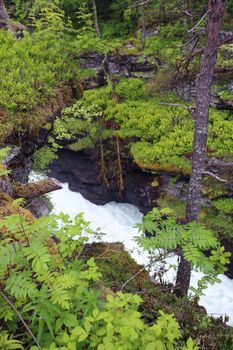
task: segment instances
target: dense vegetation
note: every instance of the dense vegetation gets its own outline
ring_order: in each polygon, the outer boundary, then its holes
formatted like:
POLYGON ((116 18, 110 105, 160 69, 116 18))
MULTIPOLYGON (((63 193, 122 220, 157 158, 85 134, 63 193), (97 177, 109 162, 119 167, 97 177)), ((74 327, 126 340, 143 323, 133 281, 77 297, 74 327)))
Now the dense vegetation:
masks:
MULTIPOLYGON (((107 188, 113 183, 117 184, 120 194, 124 193, 125 164, 134 163, 141 169, 158 174, 166 172, 174 175, 173 181, 189 178, 192 172, 193 136, 197 126, 193 116, 195 93, 193 93, 194 79, 200 69, 207 23, 211 18, 206 11, 206 1, 156 0, 141 2, 130 0, 51 0, 10 0, 3 2, 10 16, 9 23, 1 18, 0 41, 1 78, 0 89, 0 121, 3 126, 0 131, 0 145, 8 144, 23 148, 29 139, 35 153, 35 169, 42 171, 56 155, 57 150, 66 142, 73 151, 88 150, 97 160, 101 180, 107 188), (41 129, 50 136, 40 144, 38 137, 41 129), (123 70, 115 69, 116 62, 125 64, 123 70), (187 97, 185 91, 187 85, 191 91, 187 97), (94 56, 94 64, 89 62, 94 56)), ((145 279, 140 287, 145 299, 135 294, 133 286, 123 294, 122 285, 131 278, 120 271, 120 259, 108 257, 110 264, 97 262, 106 252, 98 254, 88 253, 88 235, 96 235, 79 213, 73 222, 65 215, 36 219, 23 207, 28 204, 21 200, 13 200, 13 195, 1 184, 11 182, 10 170, 1 163, 0 172, 0 349, 58 349, 71 350, 75 349, 122 350, 132 349, 163 350, 232 349, 232 330, 222 323, 218 324, 204 313, 186 296, 178 297, 178 288, 165 285, 165 293, 145 279), (114 273, 116 281, 115 288, 108 283, 108 276, 114 273), (193 319, 178 312, 181 307, 187 308, 193 319)), ((230 256, 219 243, 224 237, 233 242, 231 171, 224 167, 220 174, 207 171, 202 174, 204 204, 197 218, 187 219, 186 202, 165 194, 156 202, 161 209, 153 209, 138 226, 143 234, 138 241, 139 246, 148 251, 157 259, 157 249, 163 249, 162 260, 172 252, 177 251, 189 266, 203 272, 204 276, 193 292, 198 299, 208 283, 214 283, 219 275, 225 272, 230 256), (145 231, 151 238, 144 237, 145 231)), ((228 43, 220 47, 213 83, 206 154, 211 161, 217 157, 221 162, 233 162, 232 88, 228 73, 232 73, 232 44, 228 43)), ((228 0, 222 30, 229 31, 232 25, 233 1, 228 0)), ((8 153, 8 149, 0 152, 2 162, 8 153)))

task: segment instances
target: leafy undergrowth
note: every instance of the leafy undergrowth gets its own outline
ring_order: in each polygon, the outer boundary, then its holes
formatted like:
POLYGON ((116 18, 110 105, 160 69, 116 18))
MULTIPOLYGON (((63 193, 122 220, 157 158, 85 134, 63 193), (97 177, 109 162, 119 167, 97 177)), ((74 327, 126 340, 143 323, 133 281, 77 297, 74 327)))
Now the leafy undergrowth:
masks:
POLYGON ((0 143, 4 142, 7 136, 15 132, 24 132, 43 125, 56 110, 63 108, 68 105, 64 101, 71 98, 71 91, 68 91, 67 85, 72 87, 71 80, 75 81, 77 77, 75 69, 75 63, 69 59, 70 51, 69 45, 66 45, 68 36, 64 33, 57 34, 50 30, 46 30, 37 32, 32 35, 26 32, 21 40, 17 40, 12 34, 4 30, 0 30, 0 59, 1 63, 0 72, 1 76, 0 89, 0 98, 1 102, 0 111, 0 121, 6 126, 0 130, 0 143))
MULTIPOLYGON (((20 210, 17 203, 12 202, 16 212, 15 215, 4 217, 0 221, 0 348, 6 350, 14 349, 47 350, 54 350, 58 349, 67 350, 87 349, 110 350, 144 349, 149 350, 165 349, 178 350, 199 350, 191 338, 183 337, 184 333, 172 314, 166 313, 157 309, 150 323, 146 322, 148 318, 143 315, 145 308, 139 309, 143 302, 143 298, 137 294, 126 292, 110 290, 102 284, 105 278, 96 264, 102 256, 96 257, 92 255, 87 259, 83 257, 83 250, 88 239, 86 234, 96 234, 90 230, 89 225, 79 213, 73 222, 64 214, 28 221, 20 210)), ((116 270, 113 265, 113 279, 116 273, 116 282, 120 277, 120 273, 115 271, 123 266, 120 263, 116 270)), ((133 264, 131 260, 124 268, 133 264)))
POLYGON ((159 310, 163 310, 167 313, 173 313, 180 325, 185 339, 192 337, 202 350, 228 350, 233 349, 233 333, 232 328, 227 326, 222 319, 215 319, 208 316, 205 309, 197 304, 197 301, 178 297, 172 292, 173 286, 169 284, 160 285, 162 284, 152 282, 147 271, 137 264, 128 254, 121 243, 94 243, 96 244, 87 245, 84 250, 84 254, 85 258, 94 256, 97 265, 102 275, 99 285, 99 289, 105 293, 116 293, 123 288, 123 291, 127 293, 137 293, 144 299, 139 309, 145 322, 150 325, 159 315, 159 310))
MULTIPOLYGON (((126 80, 121 80, 115 87, 114 94, 111 94, 110 86, 85 92, 83 99, 79 101, 72 107, 63 111, 63 121, 64 125, 74 137, 78 135, 77 142, 70 147, 74 150, 88 149, 98 149, 101 140, 113 142, 117 135, 122 143, 127 143, 134 161, 142 168, 156 172, 168 172, 189 175, 193 136, 193 119, 185 108, 166 106, 163 102, 176 102, 180 99, 173 94, 165 94, 152 98, 148 93, 147 84, 139 79, 134 78, 126 80)), ((226 112, 212 109, 210 115, 208 150, 211 157, 215 156, 222 157, 227 154, 231 154, 233 147, 231 139, 232 131, 232 117, 226 112)), ((105 149, 106 160, 109 156, 105 149)))

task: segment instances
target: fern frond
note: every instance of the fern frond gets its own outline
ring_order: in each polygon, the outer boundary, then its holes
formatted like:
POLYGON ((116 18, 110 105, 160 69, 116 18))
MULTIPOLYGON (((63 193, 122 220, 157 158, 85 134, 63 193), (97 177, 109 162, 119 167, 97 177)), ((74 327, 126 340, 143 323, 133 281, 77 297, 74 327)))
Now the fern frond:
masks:
POLYGON ((48 263, 49 263, 51 259, 51 255, 49 253, 48 247, 43 244, 40 240, 36 239, 30 243, 30 246, 24 248, 24 253, 28 260, 32 260, 32 267, 34 271, 35 272, 40 275, 41 274, 43 274, 43 272, 48 270, 48 263))
POLYGON ((187 225, 188 239, 191 243, 202 250, 207 250, 212 248, 216 248, 218 245, 218 241, 213 232, 198 224, 193 222, 187 225))
POLYGON ((69 289, 77 285, 77 279, 75 275, 71 272, 69 273, 65 273, 56 277, 53 282, 54 289, 55 288, 60 288, 69 289))
POLYGON ((64 309, 70 309, 71 305, 70 300, 71 302, 71 296, 69 292, 64 289, 56 289, 52 288, 50 291, 51 300, 54 304, 58 304, 59 305, 64 309))
POLYGON ((15 349, 23 349, 22 342, 17 340, 12 339, 12 338, 7 332, 3 331, 1 332, 0 333, 0 349, 12 350, 15 349))
POLYGON ((188 261, 195 265, 196 264, 199 262, 201 255, 201 253, 199 249, 195 246, 190 243, 188 243, 182 247, 183 253, 184 258, 188 261))
POLYGON ((15 313, 6 301, 0 296, 0 319, 4 320, 5 322, 12 321, 14 319, 15 315, 15 313))
POLYGON ((6 287, 5 288, 8 293, 13 297, 17 299, 25 299, 28 297, 32 298, 33 296, 34 298, 37 293, 37 288, 35 284, 32 279, 31 274, 29 271, 24 271, 20 272, 12 272, 6 283, 6 287))

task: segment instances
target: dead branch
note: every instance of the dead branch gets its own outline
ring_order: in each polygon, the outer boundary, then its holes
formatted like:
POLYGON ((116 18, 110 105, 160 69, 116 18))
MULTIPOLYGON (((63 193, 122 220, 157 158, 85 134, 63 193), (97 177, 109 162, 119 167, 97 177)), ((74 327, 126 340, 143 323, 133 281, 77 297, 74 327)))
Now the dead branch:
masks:
POLYGON ((106 169, 104 153, 103 142, 101 135, 100 138, 99 142, 100 146, 100 170, 99 179, 102 179, 106 187, 109 188, 109 183, 107 179, 106 173, 106 169))
POLYGON ((222 160, 218 159, 208 159, 207 157, 206 162, 206 168, 209 169, 213 168, 217 169, 226 168, 233 168, 233 162, 226 162, 222 160))
POLYGON ((185 109, 190 113, 193 118, 194 118, 195 112, 195 107, 193 106, 186 106, 182 104, 174 103, 170 103, 162 102, 159 104, 173 107, 181 107, 185 109))
POLYGON ((136 3, 130 6, 133 7, 139 7, 144 6, 151 2, 151 0, 145 0, 145 1, 140 3, 136 3))
POLYGON ((119 136, 117 135, 116 136, 117 155, 118 168, 119 180, 119 193, 122 194, 120 193, 124 192, 124 183, 122 167, 121 161, 120 148, 119 136))
POLYGON ((204 14, 194 27, 187 32, 190 32, 191 33, 195 31, 195 29, 199 27, 199 26, 207 16, 211 10, 210 8, 209 10, 204 13, 204 14))
MULTIPOLYGON (((233 40, 233 32, 221 32, 220 35, 220 46, 231 43, 233 40)), ((190 57, 190 61, 191 60, 196 56, 202 55, 204 51, 203 47, 202 49, 197 49, 199 50, 194 51, 190 57)))
POLYGON ((132 276, 125 282, 122 285, 120 289, 120 291, 124 291, 123 290, 126 286, 129 283, 133 280, 142 272, 152 265, 153 263, 157 261, 158 260, 154 260, 152 261, 148 264, 144 266, 132 276))
POLYGON ((22 322, 24 326, 27 330, 30 335, 33 339, 39 350, 43 350, 42 349, 38 341, 27 324, 24 320, 20 313, 10 300, 3 292, 4 291, 0 291, 0 294, 13 310, 19 318, 21 322, 22 322))
POLYGON ((195 34, 189 41, 184 44, 180 45, 176 45, 176 47, 181 48, 185 47, 189 45, 195 40, 196 40, 196 39, 199 35, 200 34, 195 34))
POLYGON ((221 178, 215 174, 211 172, 207 171, 206 171, 202 173, 204 174, 202 175, 207 175, 212 177, 218 180, 218 181, 227 183, 230 182, 226 180, 222 178, 221 178))

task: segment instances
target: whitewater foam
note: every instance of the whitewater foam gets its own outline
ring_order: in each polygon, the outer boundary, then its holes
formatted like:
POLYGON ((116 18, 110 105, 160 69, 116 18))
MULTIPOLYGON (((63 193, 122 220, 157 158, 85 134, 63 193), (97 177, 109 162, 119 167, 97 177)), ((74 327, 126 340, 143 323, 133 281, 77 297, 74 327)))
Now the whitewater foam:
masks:
MULTIPOLYGON (((147 264, 149 260, 147 255, 142 252, 139 253, 134 237, 139 235, 138 231, 134 226, 142 220, 142 213, 134 206, 130 204, 119 203, 111 202, 107 204, 99 206, 94 204, 87 200, 79 193, 73 192, 69 190, 68 184, 64 184, 63 189, 52 193, 51 198, 54 208, 53 212, 57 214, 61 212, 69 214, 71 218, 80 212, 84 212, 84 218, 91 223, 90 225, 92 229, 100 228, 106 234, 103 239, 107 242, 123 242, 125 247, 139 264, 147 264)), ((220 276, 221 283, 217 283, 211 286, 205 291, 205 295, 201 297, 199 304, 204 306, 209 314, 217 317, 220 315, 228 315, 230 319, 229 324, 233 326, 233 281, 225 276, 220 276)), ((195 287, 202 274, 193 271, 191 285, 195 287)), ((175 276, 175 271, 171 269, 166 278, 173 283, 175 276)), ((170 261, 176 262, 175 256, 170 261)))

